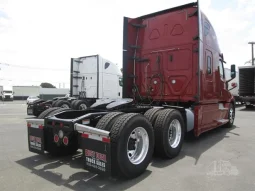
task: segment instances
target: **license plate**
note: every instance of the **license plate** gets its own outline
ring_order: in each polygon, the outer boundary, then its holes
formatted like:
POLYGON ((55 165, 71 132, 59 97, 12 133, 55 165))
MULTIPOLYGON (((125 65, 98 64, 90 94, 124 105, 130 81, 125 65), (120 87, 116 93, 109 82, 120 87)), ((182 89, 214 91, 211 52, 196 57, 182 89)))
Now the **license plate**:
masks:
POLYGON ((28 114, 33 114, 33 110, 31 109, 29 109, 27 110, 28 114))

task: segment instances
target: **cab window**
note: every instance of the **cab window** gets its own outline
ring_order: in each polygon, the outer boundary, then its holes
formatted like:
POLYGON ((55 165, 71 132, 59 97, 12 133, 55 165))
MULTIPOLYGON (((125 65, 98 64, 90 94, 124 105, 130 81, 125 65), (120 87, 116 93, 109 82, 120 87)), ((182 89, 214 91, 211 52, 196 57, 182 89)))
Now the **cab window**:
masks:
POLYGON ((212 61, 210 56, 207 56, 207 74, 212 74, 212 61))
POLYGON ((119 77, 119 86, 121 86, 122 88, 123 84, 123 78, 121 77, 119 77))
POLYGON ((222 79, 224 79, 224 71, 223 64, 220 60, 219 63, 219 72, 222 79))

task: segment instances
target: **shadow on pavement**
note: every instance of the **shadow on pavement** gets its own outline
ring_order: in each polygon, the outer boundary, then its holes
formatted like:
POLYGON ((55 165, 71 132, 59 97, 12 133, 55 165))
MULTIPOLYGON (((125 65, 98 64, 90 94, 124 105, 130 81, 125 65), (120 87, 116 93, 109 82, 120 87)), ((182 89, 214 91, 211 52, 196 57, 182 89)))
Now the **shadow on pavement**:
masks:
POLYGON ((198 161, 202 154, 219 142, 224 139, 230 137, 230 135, 239 136, 241 136, 239 134, 231 132, 233 130, 239 127, 233 126, 232 128, 228 128, 220 127, 209 131, 202 134, 197 138, 192 140, 193 139, 188 139, 186 138, 181 152, 180 152, 179 156, 175 158, 170 160, 166 160, 158 158, 156 158, 153 160, 151 165, 155 167, 162 168, 163 168, 170 165, 187 156, 191 157, 195 159, 195 166, 198 162, 198 161))
POLYGON ((90 189, 95 190, 125 190, 140 182, 151 174, 151 171, 147 170, 140 176, 134 179, 130 180, 117 180, 115 179, 102 177, 92 173, 83 170, 83 163, 81 153, 77 153, 77 155, 67 157, 57 158, 52 157, 47 155, 46 156, 38 155, 16 161, 18 164, 31 170, 31 173, 43 178, 52 183, 59 186, 63 186, 73 190, 86 190, 90 189), (62 173, 55 172, 55 169, 63 165, 67 165, 71 167, 71 168, 80 169, 80 172, 77 172, 71 175, 67 178, 64 178, 62 173))
POLYGON ((247 108, 243 107, 245 108, 238 110, 240 111, 249 112, 253 111, 254 112, 255 111, 255 107, 251 108, 247 108))
MULTIPOLYGON (((83 169, 83 163, 81 153, 78 152, 77 154, 72 156, 59 158, 52 157, 49 155, 37 155, 27 158, 16 161, 19 165, 23 166, 28 169, 30 169, 32 173, 53 183, 59 186, 63 186, 73 190, 84 190, 88 189, 99 190, 125 190, 131 187, 140 182, 151 174, 151 171, 147 170, 140 176, 135 179, 129 180, 118 180, 107 178, 102 177, 92 173, 88 172, 83 169), (62 166, 67 165, 74 169, 79 169, 80 171, 73 174, 66 178, 63 177, 63 174, 57 173, 58 169, 57 168, 62 166)), ((194 140, 186 139, 184 143, 183 148, 178 157, 170 160, 166 160, 154 157, 152 161, 151 166, 158 168, 163 168, 168 166, 187 156, 192 157, 196 160, 195 163, 196 165, 201 155, 205 152, 223 139, 228 138, 232 135, 237 136, 241 135, 231 132, 231 131, 238 127, 235 126, 229 129, 222 127, 220 127, 202 134, 201 133, 200 137, 194 140)))

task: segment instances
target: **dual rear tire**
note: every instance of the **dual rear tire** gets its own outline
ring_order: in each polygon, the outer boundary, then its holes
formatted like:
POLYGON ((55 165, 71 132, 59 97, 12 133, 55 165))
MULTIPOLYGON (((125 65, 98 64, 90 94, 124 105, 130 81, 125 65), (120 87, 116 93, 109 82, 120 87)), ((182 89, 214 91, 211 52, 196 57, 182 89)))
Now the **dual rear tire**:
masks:
POLYGON ((147 118, 152 124, 154 128, 155 142, 155 146, 154 151, 156 156, 158 156, 162 158, 167 158, 171 159, 179 155, 180 152, 183 144, 185 131, 185 125, 184 120, 180 112, 180 111, 173 109, 165 109, 153 108, 149 110, 144 114, 147 118))
POLYGON ((154 152, 155 153, 162 158, 173 158, 178 155, 182 147, 184 136, 184 131, 185 127, 183 117, 179 111, 172 109, 149 109, 144 115, 133 113, 111 112, 100 119, 96 126, 96 128, 110 131, 111 147, 111 158, 112 172, 113 176, 129 178, 135 178, 145 171, 151 161, 154 152))

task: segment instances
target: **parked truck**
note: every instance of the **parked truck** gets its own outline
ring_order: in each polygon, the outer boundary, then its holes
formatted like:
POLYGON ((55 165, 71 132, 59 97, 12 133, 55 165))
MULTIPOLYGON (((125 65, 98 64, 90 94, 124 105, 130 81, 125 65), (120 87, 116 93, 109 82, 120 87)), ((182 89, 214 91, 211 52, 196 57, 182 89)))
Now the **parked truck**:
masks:
POLYGON ((2 101, 13 101, 14 97, 14 94, 12 86, 3 86, 1 93, 1 97, 2 101))
POLYGON ((114 99, 122 97, 122 74, 120 70, 117 65, 110 61, 104 58, 100 55, 91 55, 77 58, 71 58, 70 94, 64 97, 57 97, 52 100, 44 100, 40 99, 28 105, 27 110, 27 115, 33 115, 38 116, 44 111, 49 108, 54 107, 67 108, 65 109, 71 108, 75 110, 83 110, 91 106, 97 99, 106 98, 114 98, 114 99))
MULTIPOLYGON (((200 9, 199 3, 195 2, 135 18, 124 17, 123 42, 123 98, 115 99, 97 99, 95 103, 85 110, 77 110, 61 111, 49 109, 38 119, 27 119, 29 151, 41 154, 47 152, 53 155, 67 155, 75 153, 77 149, 81 149, 84 168, 89 171, 102 175, 108 176, 132 178, 139 176, 144 172, 151 161, 153 154, 163 158, 170 159, 175 158, 181 151, 185 134, 188 132, 197 137, 202 133, 221 126, 232 128, 235 117, 235 109, 234 98, 227 88, 227 82, 224 67, 224 58, 219 47, 216 35, 212 25, 206 16, 200 9)), ((231 80, 235 78, 236 73, 235 65, 231 65, 231 80)))
POLYGON ((241 66, 237 69, 239 69, 239 94, 242 101, 245 104, 246 108, 252 108, 255 104, 255 66, 253 65, 249 66, 241 66))
POLYGON ((121 71, 116 64, 106 59, 99 55, 90 55, 86 56, 77 58, 71 58, 71 72, 70 95, 77 98, 72 104, 71 108, 79 110, 83 110, 89 107, 96 102, 97 99, 107 98, 111 98, 115 99, 118 98, 122 98, 122 75, 121 71))
POLYGON ((235 104, 242 104, 242 101, 239 95, 239 74, 240 73, 236 72, 236 78, 232 80, 231 79, 231 69, 227 68, 225 68, 225 72, 226 80, 231 80, 227 85, 231 94, 233 95, 235 100, 235 104))

